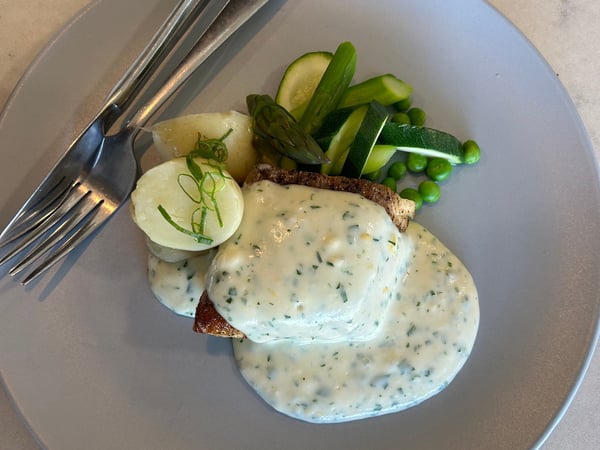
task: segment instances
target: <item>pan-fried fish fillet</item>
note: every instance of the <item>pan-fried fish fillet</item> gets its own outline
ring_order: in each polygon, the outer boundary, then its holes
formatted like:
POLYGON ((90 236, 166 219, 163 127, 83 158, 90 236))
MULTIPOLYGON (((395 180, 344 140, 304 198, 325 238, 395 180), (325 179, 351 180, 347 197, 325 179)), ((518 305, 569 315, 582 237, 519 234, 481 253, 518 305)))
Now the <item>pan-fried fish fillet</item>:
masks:
MULTIPOLYGON (((356 193, 382 206, 400 231, 405 231, 410 219, 414 218, 415 206, 413 201, 404 199, 385 186, 362 179, 357 179, 338 176, 330 176, 317 173, 277 168, 266 164, 261 164, 254 167, 246 179, 245 183, 249 184, 264 180, 268 180, 283 185, 295 184, 324 189, 356 193)), ((194 327, 195 332, 224 337, 239 338, 245 338, 244 333, 229 324, 217 311, 205 291, 201 298, 196 311, 194 327)))
POLYGON ((363 179, 350 178, 341 176, 330 176, 318 173, 277 168, 266 164, 261 164, 254 167, 248 175, 245 182, 249 184, 262 180, 268 180, 282 185, 297 184, 317 188, 356 193, 384 207, 393 222, 401 232, 405 231, 410 219, 414 218, 415 208, 415 203, 411 200, 404 199, 386 186, 363 179))
POLYGON ((206 291, 204 291, 201 297, 196 310, 195 319, 193 330, 198 333, 208 334, 218 336, 232 338, 244 338, 246 335, 232 326, 216 311, 213 304, 210 300, 206 291))

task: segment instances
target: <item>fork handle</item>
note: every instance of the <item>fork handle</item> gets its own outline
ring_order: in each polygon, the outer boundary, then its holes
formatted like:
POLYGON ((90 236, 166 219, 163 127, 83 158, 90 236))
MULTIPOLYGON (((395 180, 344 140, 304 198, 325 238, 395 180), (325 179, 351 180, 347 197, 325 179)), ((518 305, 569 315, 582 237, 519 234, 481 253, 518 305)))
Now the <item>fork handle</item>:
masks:
MULTIPOLYGON (((109 93, 102 109, 103 111, 115 109, 122 111, 131 101, 156 68, 179 40, 195 19, 198 14, 206 8, 210 0, 180 0, 146 46, 109 93)), ((111 124, 107 124, 108 129, 111 124)))
POLYGON ((131 130, 139 131, 158 110, 214 51, 218 49, 227 39, 245 23, 263 6, 269 1, 267 0, 230 0, 227 5, 208 30, 200 37, 198 41, 158 91, 132 116, 126 127, 131 130))

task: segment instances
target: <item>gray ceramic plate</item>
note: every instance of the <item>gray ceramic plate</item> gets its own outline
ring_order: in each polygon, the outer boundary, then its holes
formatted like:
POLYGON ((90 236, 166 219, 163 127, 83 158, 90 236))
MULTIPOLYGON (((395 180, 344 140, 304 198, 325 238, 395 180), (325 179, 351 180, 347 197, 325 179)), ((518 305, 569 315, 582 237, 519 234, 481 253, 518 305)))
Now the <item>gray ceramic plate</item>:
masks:
MULTIPOLYGON (((429 125, 478 140, 485 152, 479 166, 462 170, 446 184, 441 203, 420 213, 418 220, 438 235, 470 268, 479 288, 482 318, 474 354, 452 384, 438 396, 403 413, 342 425, 317 426, 299 422, 274 412, 245 384, 235 368, 229 342, 192 334, 190 320, 173 316, 152 299, 145 278, 145 252, 141 234, 135 230, 124 208, 91 242, 40 281, 25 289, 5 275, 0 281, 0 372, 9 392, 36 436, 50 449, 83 448, 224 448, 352 449, 377 448, 524 448, 541 443, 564 411, 581 378, 597 337, 600 272, 600 198, 597 165, 587 136, 572 103, 552 70, 519 32, 483 1, 463 1, 460 10, 448 1, 289 1, 275 3, 213 58, 218 72, 199 75, 164 115, 243 108, 247 93, 273 92, 287 62, 305 51, 335 48, 340 41, 353 40, 359 53, 357 79, 385 71, 396 73, 415 87, 414 102, 429 112, 429 125)), ((95 3, 57 37, 29 70, 5 110, 0 122, 0 222, 4 224, 85 122, 115 80, 175 1, 106 0, 95 3)))

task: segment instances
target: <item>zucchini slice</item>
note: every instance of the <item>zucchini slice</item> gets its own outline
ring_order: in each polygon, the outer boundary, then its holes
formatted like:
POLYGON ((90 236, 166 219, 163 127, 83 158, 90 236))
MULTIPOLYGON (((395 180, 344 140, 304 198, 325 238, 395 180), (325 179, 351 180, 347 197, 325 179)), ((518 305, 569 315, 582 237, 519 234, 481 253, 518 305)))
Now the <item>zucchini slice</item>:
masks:
POLYGON ((363 170, 363 174, 373 173, 385 166, 394 155, 397 151, 396 146, 376 144, 373 148, 371 153, 367 161, 363 170))
POLYGON ((359 178, 364 172, 365 167, 373 149, 388 118, 388 112, 385 107, 375 101, 369 103, 363 120, 350 147, 349 151, 342 168, 341 174, 348 177, 359 178))
POLYGON ((389 122, 384 126, 379 138, 379 144, 390 145, 395 146, 398 150, 410 153, 415 153, 430 157, 438 157, 446 159, 453 165, 462 164, 464 161, 464 150, 460 141, 454 136, 445 132, 430 128, 389 122))
POLYGON ((275 101, 289 111, 296 120, 300 119, 314 93, 316 88, 319 83, 333 56, 332 52, 320 51, 303 54, 292 62, 287 68, 281 80, 276 94, 275 101))
MULTIPOLYGON (((339 134, 351 115, 358 108, 354 108, 350 108, 336 109, 327 115, 318 131, 313 136, 316 141, 322 146, 320 147, 327 149, 330 145, 331 141, 339 134)), ((358 129, 359 122, 355 129, 358 129)))
POLYGON ((335 175, 339 175, 346 155, 350 146, 354 140, 368 109, 365 105, 358 108, 348 108, 334 111, 327 116, 323 124, 315 137, 316 142, 325 150, 325 155, 330 162, 321 165, 321 173, 335 175))

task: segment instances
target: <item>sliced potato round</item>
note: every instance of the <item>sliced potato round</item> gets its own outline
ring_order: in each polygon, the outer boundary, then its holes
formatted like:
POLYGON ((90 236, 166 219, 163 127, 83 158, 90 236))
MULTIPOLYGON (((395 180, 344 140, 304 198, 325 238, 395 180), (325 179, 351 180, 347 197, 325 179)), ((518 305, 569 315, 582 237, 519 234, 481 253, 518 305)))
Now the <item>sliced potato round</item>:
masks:
MULTIPOLYGON (((186 163, 185 157, 169 160, 149 170, 139 179, 135 190, 131 193, 132 215, 133 219, 151 241, 161 246, 188 251, 201 251, 217 246, 232 235, 239 225, 243 214, 244 204, 242 193, 238 183, 226 172, 222 173, 226 176, 213 178, 218 188, 208 197, 212 200, 204 203, 208 208, 203 234, 210 238, 212 242, 200 242, 194 237, 179 229, 192 231, 192 218, 200 222, 197 210, 203 205, 192 200, 191 196, 198 197, 194 184, 186 163), (166 211, 173 223, 169 222, 161 212, 159 206, 166 211), (216 204, 220 216, 221 222, 214 206, 216 204), (182 187, 183 185, 190 194, 186 193, 182 187)), ((195 158, 196 162, 204 173, 217 171, 202 158, 195 158)))
POLYGON ((249 116, 235 111, 218 113, 205 113, 185 115, 157 123, 152 126, 153 142, 162 159, 165 161, 175 157, 184 156, 194 149, 199 133, 205 138, 218 139, 225 135, 230 129, 232 130, 225 140, 229 155, 225 167, 238 183, 242 183, 249 171, 257 160, 257 154, 253 144, 253 134, 249 116))

